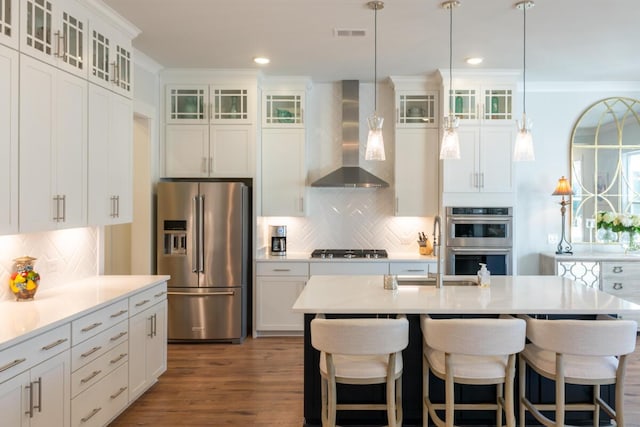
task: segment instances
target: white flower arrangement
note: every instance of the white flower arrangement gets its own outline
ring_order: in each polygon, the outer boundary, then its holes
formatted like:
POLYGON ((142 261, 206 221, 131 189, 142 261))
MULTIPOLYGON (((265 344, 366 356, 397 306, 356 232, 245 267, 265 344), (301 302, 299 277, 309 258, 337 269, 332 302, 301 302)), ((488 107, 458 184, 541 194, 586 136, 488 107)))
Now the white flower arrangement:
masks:
POLYGON ((625 213, 617 214, 613 212, 602 211, 597 213, 596 220, 597 228, 600 229, 610 230, 614 232, 629 232, 633 233, 640 232, 640 215, 625 213))

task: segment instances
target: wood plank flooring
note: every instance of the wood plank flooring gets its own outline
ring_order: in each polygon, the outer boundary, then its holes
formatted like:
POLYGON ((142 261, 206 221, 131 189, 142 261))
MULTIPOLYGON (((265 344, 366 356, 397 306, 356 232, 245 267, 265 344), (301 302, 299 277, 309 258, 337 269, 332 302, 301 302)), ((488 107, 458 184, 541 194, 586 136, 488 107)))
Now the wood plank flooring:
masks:
MULTIPOLYGON (((168 352, 168 370, 157 383, 110 425, 116 427, 147 425, 155 426, 256 426, 301 427, 303 418, 303 338, 249 338, 242 344, 170 344, 168 352)), ((640 338, 635 353, 630 357, 626 379, 625 408, 627 422, 625 427, 640 427, 640 338)))

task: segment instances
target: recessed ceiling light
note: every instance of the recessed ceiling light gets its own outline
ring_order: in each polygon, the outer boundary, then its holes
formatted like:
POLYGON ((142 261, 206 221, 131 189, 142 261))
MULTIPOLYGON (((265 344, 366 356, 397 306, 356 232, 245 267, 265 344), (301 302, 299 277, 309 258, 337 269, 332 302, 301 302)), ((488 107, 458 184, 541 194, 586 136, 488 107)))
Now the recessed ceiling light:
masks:
POLYGON ((483 62, 483 58, 479 57, 470 57, 465 59, 466 63, 472 65, 477 65, 483 62))
POLYGON ((261 65, 265 65, 269 63, 270 63, 270 59, 265 57, 255 57, 254 60, 255 63, 261 65))

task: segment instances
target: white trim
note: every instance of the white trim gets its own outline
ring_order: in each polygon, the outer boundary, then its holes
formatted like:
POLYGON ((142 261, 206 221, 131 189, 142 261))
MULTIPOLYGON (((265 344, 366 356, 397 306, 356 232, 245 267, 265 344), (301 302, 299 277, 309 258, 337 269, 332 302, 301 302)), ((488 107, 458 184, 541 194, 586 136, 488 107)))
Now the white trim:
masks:
POLYGON ((100 0, 85 0, 86 5, 90 7, 94 12, 107 19, 112 24, 116 26, 120 30, 126 33, 129 39, 133 39, 141 33, 141 30, 109 6, 104 3, 100 0))
MULTIPOLYGON (((552 81, 546 82, 527 82, 527 92, 604 92, 627 92, 640 91, 640 81, 552 81)), ((521 82, 518 85, 518 90, 522 91, 521 82)))
POLYGON ((134 114, 139 115, 152 120, 156 120, 157 111, 157 107, 153 105, 137 99, 134 99, 133 106, 133 110, 134 114))
POLYGON ((159 63, 139 50, 133 47, 133 52, 134 64, 139 66, 145 70, 156 75, 158 75, 161 70, 165 67, 159 63))

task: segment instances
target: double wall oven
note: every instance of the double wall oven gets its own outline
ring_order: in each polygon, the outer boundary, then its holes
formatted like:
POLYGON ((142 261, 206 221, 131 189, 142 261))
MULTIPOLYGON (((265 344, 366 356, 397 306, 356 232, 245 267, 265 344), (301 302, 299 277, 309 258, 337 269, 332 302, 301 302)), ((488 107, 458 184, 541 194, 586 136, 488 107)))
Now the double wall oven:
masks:
POLYGON ((446 252, 447 274, 466 275, 475 275, 479 268, 480 263, 486 264, 489 271, 494 275, 512 275, 513 227, 512 207, 446 207, 446 252))

